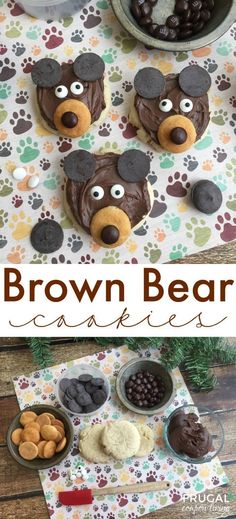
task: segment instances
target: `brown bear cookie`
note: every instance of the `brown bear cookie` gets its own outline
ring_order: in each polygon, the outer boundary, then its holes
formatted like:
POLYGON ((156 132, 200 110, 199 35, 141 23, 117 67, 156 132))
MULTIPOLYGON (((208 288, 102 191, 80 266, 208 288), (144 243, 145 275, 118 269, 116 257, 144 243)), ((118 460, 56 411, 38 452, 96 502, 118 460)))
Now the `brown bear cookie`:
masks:
POLYGON ((191 65, 182 70, 179 74, 170 74, 165 77, 159 70, 149 67, 141 69, 136 75, 134 79, 134 86, 136 93, 129 117, 131 123, 138 128, 137 134, 142 141, 152 145, 155 149, 159 150, 159 146, 172 153, 186 152, 192 145, 202 137, 209 123, 210 117, 209 106, 209 102, 207 93, 211 85, 211 78, 207 71, 198 65, 191 65))
POLYGON ((120 155, 112 153, 107 153, 103 155, 94 155, 82 150, 72 152, 65 158, 64 167, 67 178, 65 193, 65 209, 74 226, 79 230, 83 229, 92 236, 95 242, 104 247, 114 248, 125 242, 132 230, 141 226, 145 217, 149 214, 152 204, 152 194, 151 187, 146 178, 150 171, 150 158, 144 153, 138 150, 129 150, 120 155))
POLYGON ((37 102, 44 126, 51 131, 73 138, 80 137, 88 131, 92 124, 96 122, 100 124, 102 116, 106 115, 110 102, 110 97, 108 85, 104 78, 105 65, 102 59, 97 55, 93 53, 84 53, 77 57, 73 63, 63 63, 60 65, 56 60, 49 58, 44 58, 40 60, 33 66, 31 74, 32 79, 37 87, 37 102))

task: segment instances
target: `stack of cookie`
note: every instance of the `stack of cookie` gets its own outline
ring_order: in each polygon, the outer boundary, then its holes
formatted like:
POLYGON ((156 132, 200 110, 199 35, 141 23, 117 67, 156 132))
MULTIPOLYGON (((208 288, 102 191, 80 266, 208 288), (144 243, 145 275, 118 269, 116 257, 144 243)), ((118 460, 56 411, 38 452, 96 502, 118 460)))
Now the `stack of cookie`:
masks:
POLYGON ((97 424, 86 427, 80 432, 78 445, 81 455, 87 460, 94 463, 108 463, 111 457, 117 460, 124 460, 133 456, 142 457, 148 455, 154 448, 154 438, 152 429, 147 424, 135 424, 125 420, 124 420, 114 422, 110 421, 104 424, 97 424))

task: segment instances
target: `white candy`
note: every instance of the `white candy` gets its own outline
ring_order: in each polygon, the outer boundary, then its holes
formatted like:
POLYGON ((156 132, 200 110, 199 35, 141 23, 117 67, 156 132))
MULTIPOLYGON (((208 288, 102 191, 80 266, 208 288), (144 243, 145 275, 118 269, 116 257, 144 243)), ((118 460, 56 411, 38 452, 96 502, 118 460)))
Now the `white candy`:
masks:
POLYGON ((34 175, 30 177, 28 181, 28 187, 32 189, 36 187, 39 183, 39 177, 38 175, 34 175))
POLYGON ((22 167, 18 167, 13 171, 12 175, 14 179, 19 181, 24 179, 26 175, 27 174, 25 169, 22 167))

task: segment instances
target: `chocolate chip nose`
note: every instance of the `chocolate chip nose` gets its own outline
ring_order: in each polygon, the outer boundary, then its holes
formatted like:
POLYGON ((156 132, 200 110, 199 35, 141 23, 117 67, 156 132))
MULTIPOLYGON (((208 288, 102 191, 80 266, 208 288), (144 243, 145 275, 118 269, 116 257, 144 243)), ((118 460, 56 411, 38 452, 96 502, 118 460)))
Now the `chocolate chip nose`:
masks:
POLYGON ((101 238, 104 243, 108 245, 111 245, 117 242, 119 238, 119 233, 120 235, 118 228, 112 225, 107 225, 109 226, 104 227, 101 233, 101 238))
POLYGON ((187 139, 187 133, 184 128, 179 127, 175 127, 171 132, 170 137, 172 142, 177 145, 180 145, 185 143, 187 139))
POLYGON ((77 116, 74 112, 69 111, 64 113, 61 119, 63 125, 67 128, 73 128, 77 125, 78 121, 78 117, 77 116))

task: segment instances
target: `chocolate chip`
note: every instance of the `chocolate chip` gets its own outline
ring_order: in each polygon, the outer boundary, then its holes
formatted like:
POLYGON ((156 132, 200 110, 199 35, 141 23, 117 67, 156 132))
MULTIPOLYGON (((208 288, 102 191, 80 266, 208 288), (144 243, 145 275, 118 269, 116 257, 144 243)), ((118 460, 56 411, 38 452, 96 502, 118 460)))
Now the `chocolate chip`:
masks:
POLYGON ((83 374, 78 377, 79 382, 84 383, 90 382, 93 378, 92 375, 88 374, 83 374))
POLYGON ((218 186, 209 180, 200 180, 193 187, 191 193, 193 202, 196 208, 203 213, 207 214, 211 214, 217 211, 221 207, 223 198, 222 193, 218 186))
POLYGON ((81 413, 82 411, 82 407, 76 402, 78 401, 72 400, 71 400, 68 405, 69 410, 73 412, 74 413, 81 413))
POLYGON ((69 179, 78 182, 84 182, 93 176, 96 166, 96 161, 93 155, 87 151, 83 150, 76 150, 67 155, 64 160, 64 169, 65 173, 69 179))
POLYGON ((161 94, 165 87, 165 79, 162 73, 158 70, 152 67, 147 67, 140 70, 136 75, 134 79, 134 87, 137 93, 142 97, 149 99, 153 99, 161 94))
POLYGON ((102 78, 105 70, 105 66, 104 62, 97 54, 93 53, 84 53, 77 57, 73 65, 73 69, 76 76, 80 79, 84 81, 95 81, 102 78))
POLYGON ((45 219, 38 222, 33 228, 31 232, 30 240, 32 245, 35 250, 41 253, 45 254, 52 253, 56 251, 61 248, 63 242, 64 236, 63 230, 59 224, 54 220, 49 219, 45 219))
POLYGON ((33 82, 38 86, 44 88, 50 88, 57 85, 60 81, 62 77, 62 70, 60 64, 56 60, 49 58, 43 58, 34 64, 31 73, 31 77, 33 82))
POLYGON ((95 391, 92 396, 93 402, 96 404, 101 405, 105 402, 107 397, 106 392, 101 389, 99 389, 95 391))
POLYGON ((193 97, 198 97, 202 96, 207 93, 211 85, 211 79, 209 74, 206 70, 201 67, 197 65, 192 65, 183 69, 179 75, 179 85, 181 89, 184 93, 193 97))

